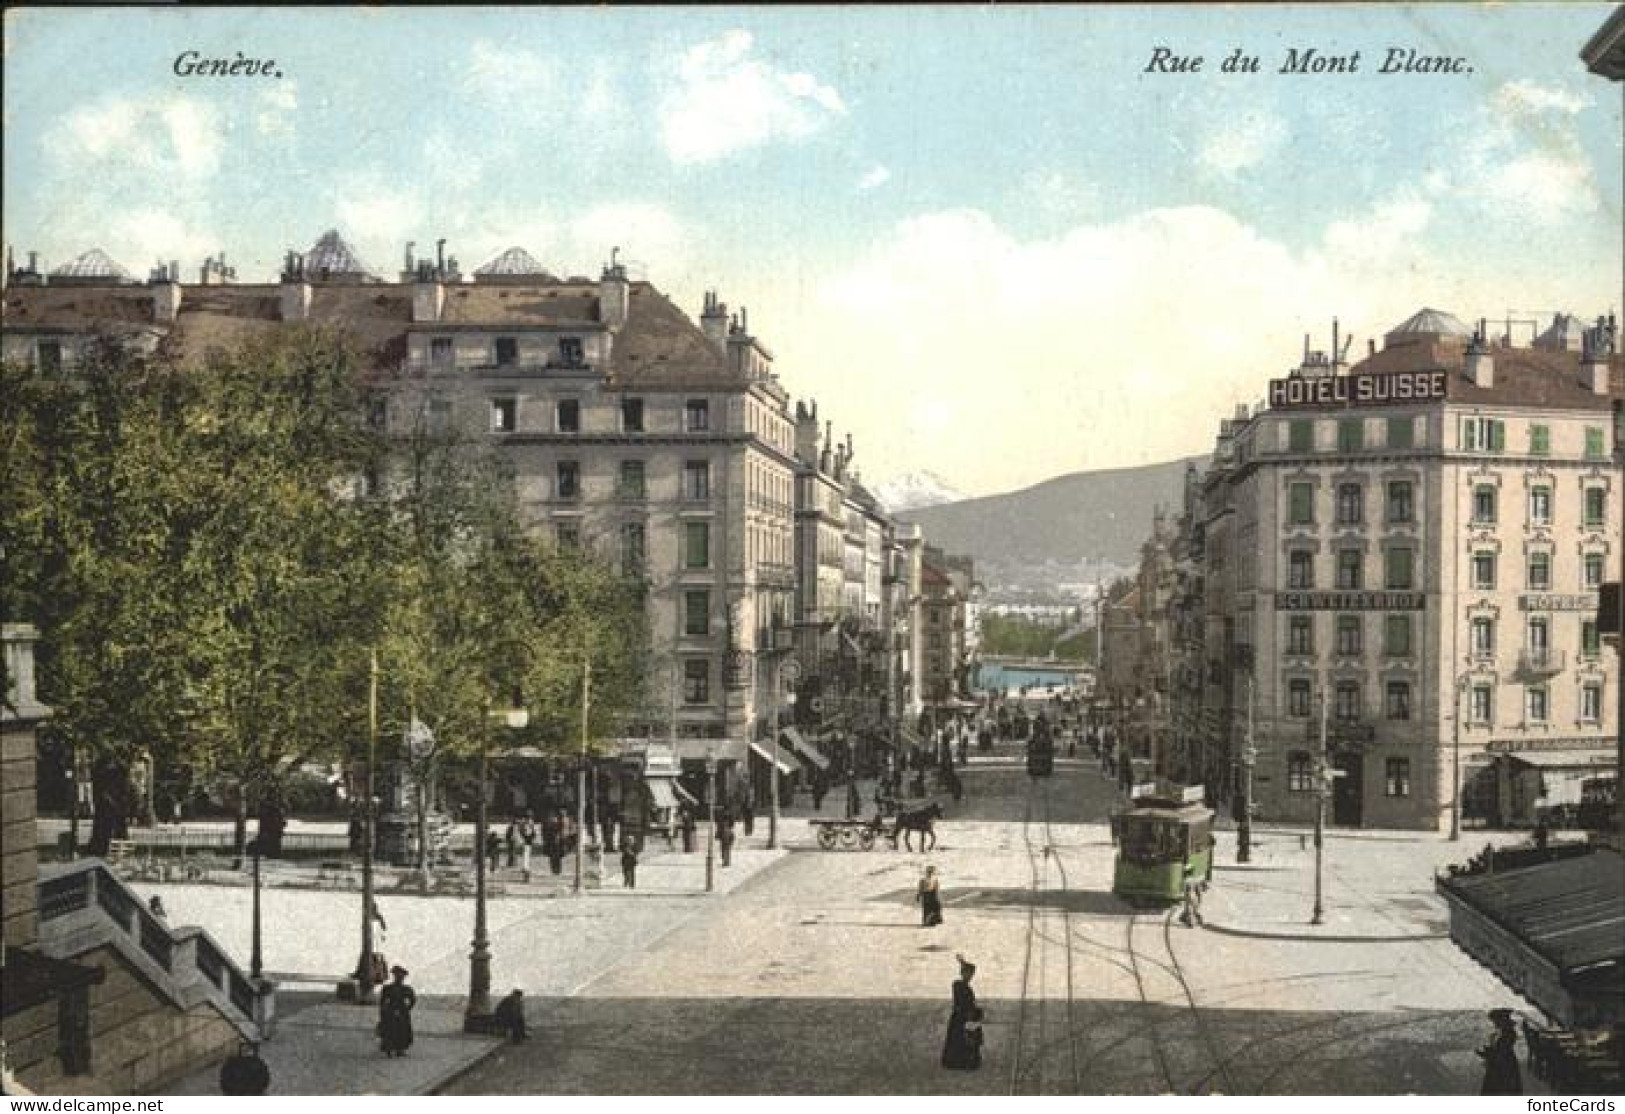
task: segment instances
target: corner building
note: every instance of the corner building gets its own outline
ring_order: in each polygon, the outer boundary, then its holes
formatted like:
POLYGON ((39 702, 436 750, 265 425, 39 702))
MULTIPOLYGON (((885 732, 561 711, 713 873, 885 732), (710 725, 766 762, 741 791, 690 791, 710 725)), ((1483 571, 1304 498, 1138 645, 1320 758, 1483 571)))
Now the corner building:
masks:
POLYGON ((1564 316, 1525 347, 1470 330, 1450 314, 1425 309, 1391 331, 1356 365, 1307 349, 1302 366, 1271 385, 1269 401, 1222 424, 1212 470, 1203 482, 1206 584, 1224 586, 1228 613, 1207 616, 1231 640, 1223 692, 1208 692, 1214 727, 1195 743, 1194 766, 1228 766, 1233 780, 1242 777, 1250 699, 1253 723, 1252 797, 1261 818, 1302 822, 1314 817, 1323 700, 1332 784, 1328 819, 1340 826, 1446 828, 1459 798, 1464 826, 1532 824, 1539 809, 1576 802, 1583 780, 1614 770, 1618 669, 1599 644, 1598 588, 1620 575, 1622 474, 1615 455, 1615 402, 1625 396, 1611 318, 1588 330, 1564 316))

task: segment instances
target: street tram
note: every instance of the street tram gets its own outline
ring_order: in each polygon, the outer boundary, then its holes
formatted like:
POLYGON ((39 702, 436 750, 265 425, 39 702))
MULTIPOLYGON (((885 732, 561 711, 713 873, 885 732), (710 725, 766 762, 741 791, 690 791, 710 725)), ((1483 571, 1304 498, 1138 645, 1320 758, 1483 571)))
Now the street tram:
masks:
POLYGON ((1208 883, 1213 869, 1213 810, 1203 805, 1203 787, 1135 786, 1131 806, 1111 817, 1117 851, 1112 892, 1133 904, 1174 903, 1183 899, 1187 882, 1208 883))
POLYGON ((1054 735, 1047 720, 1041 714, 1034 722, 1026 747, 1026 764, 1029 775, 1035 777, 1047 777, 1053 774, 1055 744, 1054 735))

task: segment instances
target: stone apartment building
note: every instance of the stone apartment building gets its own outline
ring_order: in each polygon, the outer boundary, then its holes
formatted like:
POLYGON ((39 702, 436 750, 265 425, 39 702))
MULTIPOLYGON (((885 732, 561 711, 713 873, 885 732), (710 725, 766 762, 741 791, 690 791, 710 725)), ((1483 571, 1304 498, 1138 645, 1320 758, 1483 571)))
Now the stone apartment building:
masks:
POLYGON ((1620 474, 1613 407, 1625 394, 1611 320, 1588 329, 1566 316, 1520 346, 1434 310, 1423 310, 1392 330, 1353 367, 1338 353, 1310 353, 1291 375, 1271 382, 1268 401, 1221 424, 1211 470, 1194 485, 1183 524, 1202 591, 1186 608, 1204 627, 1185 641, 1206 668, 1183 678, 1183 775, 1233 781, 1244 772, 1249 709, 1253 718, 1253 798, 1265 818, 1306 821, 1316 808, 1315 762, 1323 715, 1332 769, 1331 820, 1356 827, 1446 827, 1458 802, 1467 823, 1530 824, 1540 808, 1573 802, 1584 779, 1613 770, 1617 669, 1597 637, 1598 588, 1620 574, 1620 474))

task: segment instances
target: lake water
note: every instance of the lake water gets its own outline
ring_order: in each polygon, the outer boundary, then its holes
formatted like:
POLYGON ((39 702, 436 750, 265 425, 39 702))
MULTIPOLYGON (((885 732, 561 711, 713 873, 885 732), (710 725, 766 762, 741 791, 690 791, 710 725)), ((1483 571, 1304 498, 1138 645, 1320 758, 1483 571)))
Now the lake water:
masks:
POLYGON ((1061 667, 1051 668, 1017 667, 985 662, 979 669, 977 687, 981 691, 995 691, 1007 689, 1014 693, 1024 686, 1046 687, 1059 686, 1071 686, 1076 684, 1081 669, 1061 667))

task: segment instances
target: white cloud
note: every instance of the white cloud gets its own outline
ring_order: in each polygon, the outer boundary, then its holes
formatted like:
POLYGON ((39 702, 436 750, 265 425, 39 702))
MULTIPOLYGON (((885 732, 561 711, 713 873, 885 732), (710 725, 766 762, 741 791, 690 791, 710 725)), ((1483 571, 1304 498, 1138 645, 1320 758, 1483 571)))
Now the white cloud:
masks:
POLYGON ((1573 115, 1595 104, 1589 94, 1576 92, 1557 86, 1545 85, 1529 80, 1517 80, 1501 85, 1492 98, 1492 107, 1496 112, 1527 116, 1552 111, 1573 115))
POLYGON ((1066 172, 1054 170, 1029 172, 1024 181, 1025 190, 1031 197, 1039 212, 1053 219, 1076 221, 1094 209, 1099 201, 1098 191, 1092 184, 1077 179, 1066 172))
POLYGON ((1197 163, 1206 174, 1230 179, 1265 161, 1277 151, 1288 137, 1284 121, 1271 113, 1257 112, 1224 124, 1206 136, 1197 155, 1197 163))
POLYGON ((1323 237, 1324 250, 1329 259, 1339 266, 1369 267, 1405 258, 1416 253, 1432 218, 1433 207, 1427 200, 1411 197, 1400 197, 1376 204, 1366 215, 1334 221, 1327 228, 1323 237))
MULTIPOLYGON (((670 211, 659 205, 635 202, 616 202, 596 206, 571 222, 566 251, 593 276, 608 261, 613 248, 620 247, 620 259, 634 270, 646 269, 652 277, 664 278, 677 272, 686 258, 686 245, 692 235, 670 211)), ((662 288, 669 288, 668 281, 661 281, 662 288)))
POLYGON ((1602 204, 1602 193, 1594 168, 1576 130, 1577 116, 1592 104, 1588 96, 1526 80, 1503 83, 1484 105, 1481 123, 1463 142, 1450 181, 1459 197, 1485 206, 1491 218, 1547 226, 1596 211, 1602 204))
POLYGON ((256 120, 256 127, 260 134, 273 137, 285 137, 294 135, 294 114, 298 108, 297 82, 290 80, 280 80, 260 91, 258 99, 260 107, 256 120))
MULTIPOLYGON (((418 192, 410 188, 394 188, 372 175, 346 179, 337 189, 333 210, 338 229, 357 250, 367 265, 377 267, 379 259, 395 259, 408 240, 421 230, 427 207, 418 192)), ((384 266, 383 272, 388 274, 392 267, 384 266)))
POLYGON ((748 31, 736 30, 690 48, 677 62, 675 79, 664 98, 660 112, 662 139, 671 158, 678 163, 712 162, 735 152, 780 140, 800 140, 822 129, 832 117, 844 115, 847 109, 838 92, 808 73, 781 71, 750 56, 754 40, 748 31))
POLYGON ((220 111, 211 103, 176 94, 148 100, 114 96, 74 110, 66 116, 54 147, 73 165, 107 164, 118 168, 129 167, 192 179, 208 178, 218 170, 224 141, 224 123, 220 111))
POLYGON ((876 188, 886 183, 891 177, 891 172, 885 166, 876 164, 859 179, 857 189, 866 191, 876 188))
POLYGON ((551 99, 559 88, 560 76, 557 64, 552 59, 523 48, 505 46, 485 40, 474 42, 465 65, 465 82, 471 91, 486 98, 508 103, 542 97, 551 99))

